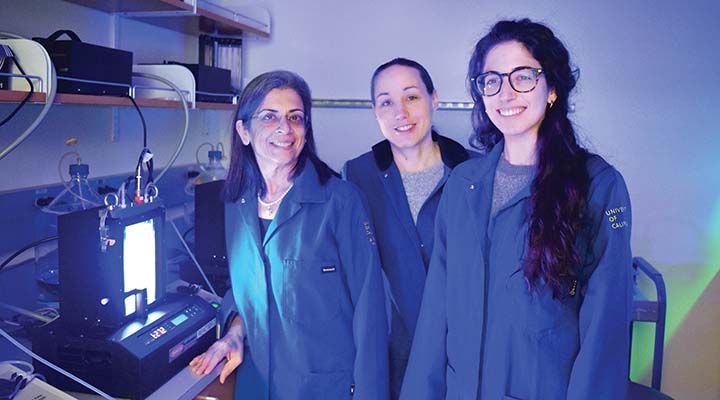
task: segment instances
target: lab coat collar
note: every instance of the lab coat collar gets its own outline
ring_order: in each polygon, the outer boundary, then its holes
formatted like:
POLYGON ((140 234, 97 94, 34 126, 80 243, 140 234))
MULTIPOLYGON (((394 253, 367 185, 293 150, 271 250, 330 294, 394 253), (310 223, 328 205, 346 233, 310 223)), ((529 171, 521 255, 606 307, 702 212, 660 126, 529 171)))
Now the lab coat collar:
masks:
MULTIPOLYGON (((437 143, 440 149, 441 157, 444 164, 452 169, 458 164, 468 159, 469 157, 468 151, 459 143, 451 139, 438 134, 434 129, 431 133, 433 141, 437 143)), ((385 171, 391 167, 394 162, 392 153, 391 146, 388 140, 383 140, 372 147, 373 156, 377 166, 381 171, 385 171)))
POLYGON ((492 203, 492 194, 495 168, 502 153, 504 142, 500 140, 490 152, 485 155, 483 160, 473 163, 471 167, 463 170, 464 189, 470 215, 475 222, 477 237, 480 243, 485 243, 490 209, 489 205, 492 203), (482 207, 479 205, 487 205, 482 207))
MULTIPOLYGON (((457 178, 461 185, 466 203, 466 208, 459 207, 448 212, 468 213, 462 216, 472 222, 472 232, 462 233, 469 236, 474 234, 477 245, 472 256, 473 267, 468 270, 468 281, 476 282, 477 289, 470 292, 467 301, 468 309, 483 310, 486 306, 489 282, 488 278, 489 270, 488 260, 489 258, 488 223, 491 205, 495 167, 503 150, 504 142, 500 141, 489 153, 462 165, 457 170, 457 178)), ((482 313, 469 313, 468 327, 474 338, 468 350, 469 354, 477 355, 473 359, 478 360, 469 365, 472 369, 474 376, 478 376, 479 371, 482 360, 482 348, 485 344, 484 327, 485 321, 482 313)))
POLYGON ((268 228, 268 230, 263 240, 263 247, 272 238, 279 228, 299 213, 305 203, 322 203, 327 201, 328 195, 326 186, 321 185, 317 171, 311 160, 307 160, 301 172, 294 180, 293 188, 289 191, 279 208, 277 214, 268 228))
POLYGON ((402 180, 401 173, 395 164, 391 163, 389 167, 385 170, 377 171, 378 177, 382 183, 383 187, 391 205, 398 218, 397 220, 403 228, 415 247, 419 249, 419 239, 415 224, 413 220, 407 197, 402 180))
MULTIPOLYGON (((319 203, 327 200, 327 191, 325 186, 321 185, 318 173, 313 163, 308 159, 299 175, 294 180, 292 189, 287 194, 283 201, 289 200, 299 203, 319 203)), ((257 194, 252 191, 254 190, 248 187, 243 193, 239 200, 241 204, 247 207, 254 206, 257 208, 257 194)))
POLYGON ((480 164, 480 168, 475 171, 477 177, 487 179, 488 173, 492 173, 491 178, 491 184, 494 177, 494 173, 496 169, 497 165, 502 154, 504 149, 504 139, 501 139, 492 149, 492 150, 485 155, 486 161, 480 164))
POLYGON ((321 185, 317 171, 311 160, 307 160, 300 174, 295 178, 293 186, 284 199, 281 204, 277 214, 270 225, 264 238, 260 238, 260 234, 257 210, 257 195, 250 190, 245 191, 236 204, 239 209, 244 221, 259 248, 263 247, 273 235, 279 227, 299 212, 303 203, 321 203, 327 201, 328 197, 326 186, 321 185))
MULTIPOLYGON (((531 196, 532 185, 537 171, 534 171, 530 182, 523 187, 519 192, 514 195, 499 207, 495 215, 489 222, 488 232, 491 232, 494 227, 496 217, 506 209, 513 207, 523 200, 531 196)), ((502 152, 504 146, 501 146, 495 157, 492 170, 493 171, 491 185, 494 187, 495 172, 499 163, 502 152)), ((504 145, 504 141, 502 141, 493 149, 493 153, 495 153, 496 148, 502 144, 504 145)))
POLYGON ((327 201, 328 194, 325 186, 320 183, 320 179, 317 171, 313 163, 308 159, 299 175, 295 178, 293 188, 288 194, 287 200, 299 203, 321 203, 327 201))

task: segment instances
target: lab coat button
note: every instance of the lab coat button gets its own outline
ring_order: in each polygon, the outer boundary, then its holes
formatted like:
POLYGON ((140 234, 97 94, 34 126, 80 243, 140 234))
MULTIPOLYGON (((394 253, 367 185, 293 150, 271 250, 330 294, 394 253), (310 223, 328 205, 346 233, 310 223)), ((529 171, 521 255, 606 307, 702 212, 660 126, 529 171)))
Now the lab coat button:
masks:
POLYGON ((424 248, 424 244, 422 242, 420 245, 421 248, 424 248))
POLYGON ((471 184, 469 188, 472 190, 476 189, 475 188, 475 185, 473 184, 471 184))

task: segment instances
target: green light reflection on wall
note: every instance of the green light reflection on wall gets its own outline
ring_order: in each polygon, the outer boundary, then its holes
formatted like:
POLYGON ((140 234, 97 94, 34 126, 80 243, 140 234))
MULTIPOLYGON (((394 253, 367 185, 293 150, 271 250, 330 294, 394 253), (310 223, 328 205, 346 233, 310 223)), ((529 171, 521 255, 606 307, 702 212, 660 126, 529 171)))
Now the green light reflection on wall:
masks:
MULTIPOLYGON (((710 283, 720 271, 720 199, 718 199, 710 218, 706 235, 707 261, 702 269, 694 265, 684 266, 672 266, 668 268, 686 273, 691 272, 697 275, 685 280, 670 280, 664 275, 668 299, 667 306, 665 345, 666 347, 680 326, 710 283)), ((635 323, 633 332, 631 373, 630 371, 631 380, 649 385, 652 365, 653 348, 655 331, 655 324, 649 323, 635 323)), ((653 294, 651 298, 654 298, 655 289, 650 282, 641 282, 640 287, 645 294, 653 294)), ((661 267, 660 272, 664 273, 661 267)))

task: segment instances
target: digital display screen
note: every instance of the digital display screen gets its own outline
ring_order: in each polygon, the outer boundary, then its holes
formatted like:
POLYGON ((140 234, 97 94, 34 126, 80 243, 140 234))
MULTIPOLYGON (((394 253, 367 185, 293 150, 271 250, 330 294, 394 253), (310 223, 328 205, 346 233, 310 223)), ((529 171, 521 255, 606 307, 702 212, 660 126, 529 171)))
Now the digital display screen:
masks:
MULTIPOLYGON (((124 230, 123 267, 124 290, 126 293, 136 289, 147 289, 147 304, 153 303, 156 299, 156 255, 155 230, 154 221, 152 219, 126 226, 124 230)), ((135 300, 134 296, 128 296, 125 300, 125 316, 129 315, 135 312, 135 300)))
POLYGON ((162 326, 161 326, 150 332, 150 336, 154 339, 158 339, 159 338, 167 332, 166 328, 162 326))
POLYGON ((177 326, 183 322, 186 322, 184 321, 188 320, 188 316, 184 313, 177 316, 170 321, 173 325, 177 326))

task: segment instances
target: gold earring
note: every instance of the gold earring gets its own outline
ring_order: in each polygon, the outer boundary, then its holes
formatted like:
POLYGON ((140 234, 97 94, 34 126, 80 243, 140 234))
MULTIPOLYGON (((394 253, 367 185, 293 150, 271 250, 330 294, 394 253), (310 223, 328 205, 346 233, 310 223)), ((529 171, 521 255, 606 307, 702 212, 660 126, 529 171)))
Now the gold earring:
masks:
POLYGON ((548 103, 548 109, 551 109, 553 106, 555 101, 553 100, 549 100, 548 103))

